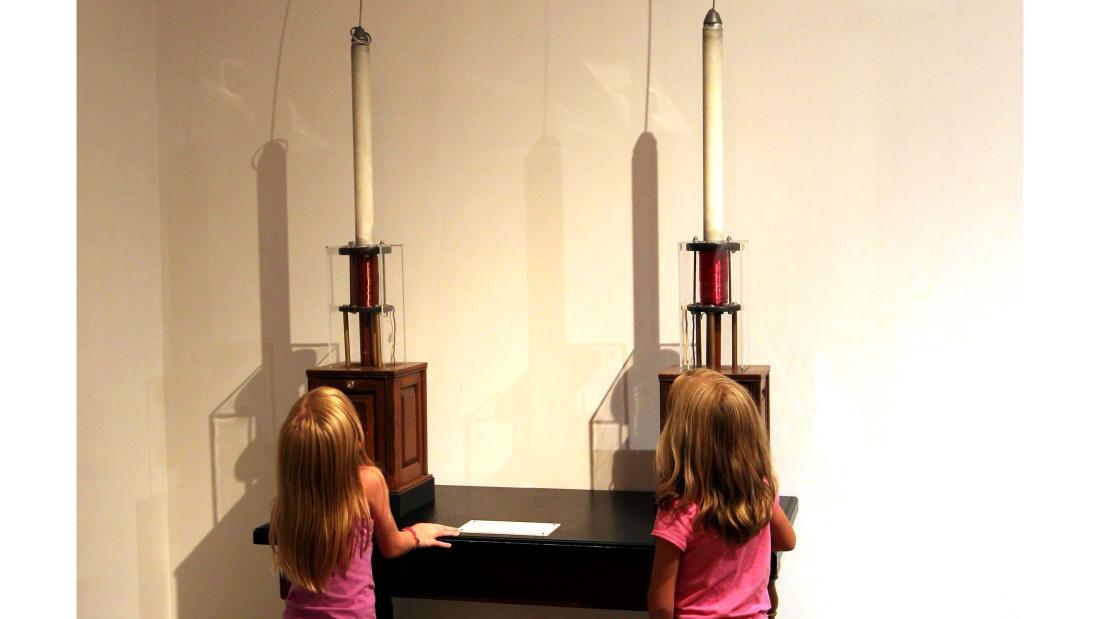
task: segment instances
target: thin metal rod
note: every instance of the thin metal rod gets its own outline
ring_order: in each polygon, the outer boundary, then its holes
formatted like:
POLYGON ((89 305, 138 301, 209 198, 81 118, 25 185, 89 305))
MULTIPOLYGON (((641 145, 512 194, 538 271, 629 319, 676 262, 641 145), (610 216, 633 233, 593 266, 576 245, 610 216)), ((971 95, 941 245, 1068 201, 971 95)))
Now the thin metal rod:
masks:
POLYGON ((341 312, 343 319, 343 339, 344 347, 345 367, 351 367, 350 334, 348 312, 341 312))
POLYGON ((376 327, 373 314, 361 310, 359 313, 359 335, 360 365, 368 367, 376 367, 378 364, 377 358, 374 354, 375 347, 373 346, 374 334, 376 327))
POLYGON ((720 371, 721 363, 721 314, 713 313, 707 313, 707 366, 714 371, 720 371))
POLYGON ((698 312, 693 315, 694 332, 693 343, 693 367, 698 367, 702 366, 703 357, 702 356, 702 341, 701 316, 698 312))
POLYGON ((692 260, 693 264, 692 283, 692 303, 698 303, 699 301, 697 292, 698 278, 698 252, 693 252, 692 260))
MULTIPOLYGON (((693 345, 693 367, 700 367, 702 363, 701 334, 701 316, 696 313, 693 319, 694 330, 693 345)), ((697 290, 698 282, 698 252, 692 252, 692 290, 691 303, 699 303, 697 290)))
POLYGON ((373 352, 373 356, 375 364, 380 367, 385 367, 385 362, 381 355, 380 322, 381 313, 372 313, 370 318, 372 325, 372 340, 371 344, 373 352))
MULTIPOLYGON (((380 252, 379 257, 381 268, 381 287, 379 296, 381 304, 385 308, 387 301, 386 293, 387 289, 386 284, 386 266, 385 253, 380 252)), ((378 354, 379 366, 386 367, 386 361, 381 352, 381 325, 382 321, 380 316, 378 321, 379 325, 378 334, 379 341, 378 346, 378 354)))
POLYGON ((738 340, 738 312, 733 312, 731 315, 731 351, 733 368, 736 373, 740 371, 738 340))

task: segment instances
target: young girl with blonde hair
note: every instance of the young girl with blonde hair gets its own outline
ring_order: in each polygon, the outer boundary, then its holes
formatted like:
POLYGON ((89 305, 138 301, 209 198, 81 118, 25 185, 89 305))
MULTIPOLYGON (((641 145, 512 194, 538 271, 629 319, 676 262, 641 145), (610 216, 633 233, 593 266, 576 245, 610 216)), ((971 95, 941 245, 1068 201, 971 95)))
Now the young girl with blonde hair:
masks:
POLYGON ((428 546, 451 547, 438 537, 459 535, 457 529, 436 524, 420 523, 399 532, 389 507, 388 492, 382 473, 372 463, 364 448, 364 434, 354 407, 345 395, 334 388, 322 387, 304 394, 292 407, 279 432, 277 450, 277 493, 272 510, 270 533, 276 566, 290 582, 283 619, 373 619, 375 615, 374 585, 371 567, 372 539, 377 541, 380 552, 389 559, 404 554, 415 548, 428 546))
POLYGON ((734 381, 712 370, 690 370, 676 379, 667 395, 668 417, 658 442, 656 460, 658 511, 652 533, 657 539, 648 600, 651 618, 765 618, 771 606, 767 591, 771 552, 794 549, 796 534, 778 502, 778 491, 771 463, 767 437, 760 414, 749 393, 734 381))

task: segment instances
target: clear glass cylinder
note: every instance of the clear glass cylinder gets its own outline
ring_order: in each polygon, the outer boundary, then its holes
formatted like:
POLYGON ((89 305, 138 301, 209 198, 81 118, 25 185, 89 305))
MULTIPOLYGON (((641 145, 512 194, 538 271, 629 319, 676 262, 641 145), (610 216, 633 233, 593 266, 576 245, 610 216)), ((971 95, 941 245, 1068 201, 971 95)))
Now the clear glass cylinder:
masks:
MULTIPOLYGON (((356 312, 348 312, 348 339, 347 344, 352 364, 360 364, 360 315, 377 315, 381 359, 380 368, 404 362, 406 353, 404 280, 403 273, 403 245, 378 244, 377 263, 377 292, 371 294, 371 304, 357 308, 356 312)), ((346 363, 348 359, 345 347, 344 330, 344 312, 340 308, 349 306, 354 296, 350 264, 353 257, 341 253, 347 246, 326 246, 326 257, 328 280, 325 308, 328 320, 329 346, 333 359, 340 363, 346 363)))

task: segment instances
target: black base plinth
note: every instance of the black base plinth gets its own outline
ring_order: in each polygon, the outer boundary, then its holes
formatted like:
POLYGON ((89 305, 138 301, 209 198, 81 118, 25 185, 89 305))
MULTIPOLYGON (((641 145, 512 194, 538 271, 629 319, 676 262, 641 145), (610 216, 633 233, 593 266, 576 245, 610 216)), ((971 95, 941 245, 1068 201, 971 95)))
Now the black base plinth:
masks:
POLYGON ((399 492, 390 491, 390 507, 395 519, 400 519, 419 508, 434 502, 435 498, 435 487, 434 476, 428 475, 426 479, 399 492))

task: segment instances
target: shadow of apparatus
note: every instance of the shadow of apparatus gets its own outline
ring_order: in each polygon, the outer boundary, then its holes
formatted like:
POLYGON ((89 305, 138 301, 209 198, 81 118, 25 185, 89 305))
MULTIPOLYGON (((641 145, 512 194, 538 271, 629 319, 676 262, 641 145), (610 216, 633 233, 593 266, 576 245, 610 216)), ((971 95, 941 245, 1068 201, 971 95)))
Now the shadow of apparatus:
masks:
POLYGON ((257 223, 260 306, 260 364, 207 415, 210 460, 212 527, 175 570, 179 617, 219 617, 276 616, 282 607, 269 553, 252 545, 249 533, 253 527, 268 520, 275 490, 274 471, 275 454, 274 441, 279 423, 304 384, 304 370, 317 364, 321 346, 291 344, 287 175, 288 142, 273 138, 283 50, 292 0, 286 0, 274 77, 270 137, 253 155, 251 165, 256 175, 257 223))
POLYGON ((589 421, 590 475, 592 489, 651 490, 654 486, 653 462, 659 427, 659 387, 657 375, 662 368, 676 364, 678 359, 675 351, 661 345, 659 327, 659 248, 658 151, 656 137, 648 131, 652 45, 652 1, 648 2, 646 79, 643 131, 636 140, 631 154, 631 177, 634 347, 589 421))
POLYGON ((260 295, 261 364, 209 414, 213 519, 213 527, 176 571, 179 612, 180 617, 233 617, 275 614, 281 605, 269 554, 251 545, 249 530, 268 519, 274 492, 275 437, 279 423, 303 387, 305 370, 318 364, 320 345, 292 345, 290 335, 289 255, 286 181, 287 173, 287 142, 273 139, 262 146, 254 159, 257 181, 260 295))
POLYGON ((638 137, 632 153, 632 214, 634 347, 590 419, 591 484, 594 489, 648 490, 654 488, 653 464, 659 421, 659 389, 657 374, 663 368, 677 363, 677 353, 660 345, 659 326, 658 219, 657 178, 657 141, 647 130, 638 137))
POLYGON ((560 431, 562 415, 568 412, 577 386, 572 375, 567 376, 563 371, 572 366, 566 340, 561 142, 552 135, 542 134, 529 153, 526 167, 527 305, 528 342, 527 369, 502 392, 487 402, 482 412, 475 413, 467 423, 467 445, 494 445, 494 449, 467 449, 467 469, 477 477, 491 479, 502 485, 529 486, 533 483, 569 485, 568 479, 549 480, 545 477, 559 475, 558 471, 541 469, 533 463, 555 460, 555 433, 560 431), (531 471, 540 471, 538 480, 529 476, 531 471), (511 449, 499 449, 508 444, 511 449))
POLYGON ((499 485, 579 488, 588 485, 586 430, 587 408, 581 391, 599 366, 601 353, 591 345, 569 343, 567 329, 564 172, 562 141, 552 132, 550 80, 551 2, 543 2, 541 133, 529 150, 524 165, 525 253, 525 289, 515 295, 525 302, 527 333, 526 367, 500 391, 475 409, 465 422, 465 468, 469 477, 499 485))

